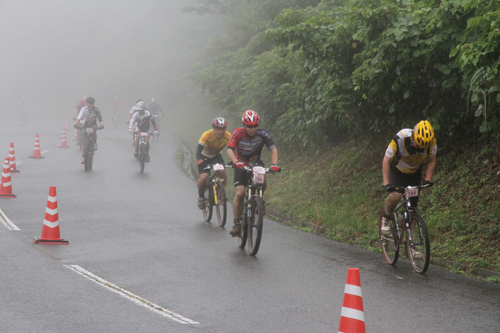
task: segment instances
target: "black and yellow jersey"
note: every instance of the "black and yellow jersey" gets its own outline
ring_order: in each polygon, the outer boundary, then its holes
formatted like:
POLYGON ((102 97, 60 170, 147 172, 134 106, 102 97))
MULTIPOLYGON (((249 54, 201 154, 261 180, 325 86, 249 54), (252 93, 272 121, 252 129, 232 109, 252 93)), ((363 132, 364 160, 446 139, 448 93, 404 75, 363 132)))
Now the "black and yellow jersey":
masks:
POLYGON ((403 173, 410 174, 415 173, 425 161, 428 155, 437 155, 437 148, 436 139, 434 138, 428 148, 422 149, 416 149, 411 144, 412 129, 403 129, 395 135, 393 139, 390 143, 385 153, 386 156, 392 158, 391 166, 394 166, 403 173))
POLYGON ((222 140, 216 137, 213 128, 203 133, 199 141, 199 145, 201 145, 204 147, 201 154, 209 158, 213 158, 221 153, 222 149, 226 147, 231 137, 231 133, 226 131, 222 140))

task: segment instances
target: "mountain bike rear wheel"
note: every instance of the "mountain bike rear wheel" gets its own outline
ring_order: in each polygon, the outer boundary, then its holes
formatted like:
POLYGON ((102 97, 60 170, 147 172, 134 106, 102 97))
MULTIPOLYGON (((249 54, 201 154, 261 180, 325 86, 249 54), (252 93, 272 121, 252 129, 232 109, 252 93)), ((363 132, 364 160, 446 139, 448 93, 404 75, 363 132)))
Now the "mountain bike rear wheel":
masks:
POLYGON ((382 219, 385 209, 383 208, 380 213, 379 218, 379 238, 380 244, 382 251, 383 256, 386 262, 390 265, 394 265, 397 263, 399 255, 399 240, 397 234, 395 230, 395 226, 394 221, 391 220, 390 224, 391 228, 391 232, 388 234, 384 234, 382 231, 382 219))
POLYGON ((258 196, 253 196, 252 200, 251 211, 251 217, 249 222, 248 220, 248 250, 251 255, 256 255, 259 249, 260 245, 263 227, 263 212, 264 206, 262 197, 258 196))
POLYGON ((217 182, 216 189, 217 198, 217 202, 213 202, 215 207, 219 225, 220 227, 224 227, 226 223, 227 215, 227 204, 224 186, 222 182, 217 182))
POLYGON ((211 198, 211 188, 209 184, 207 184, 204 195, 205 206, 203 210, 202 210, 204 218, 206 222, 210 222, 210 221, 212 217, 213 209, 213 201, 211 198))
POLYGON ((421 274, 425 273, 429 266, 430 258, 430 246, 428 234, 426 226, 421 216, 415 213, 411 215, 410 229, 411 237, 413 242, 411 245, 408 236, 406 240, 405 245, 407 251, 407 255, 409 259, 411 265, 416 272, 421 274))

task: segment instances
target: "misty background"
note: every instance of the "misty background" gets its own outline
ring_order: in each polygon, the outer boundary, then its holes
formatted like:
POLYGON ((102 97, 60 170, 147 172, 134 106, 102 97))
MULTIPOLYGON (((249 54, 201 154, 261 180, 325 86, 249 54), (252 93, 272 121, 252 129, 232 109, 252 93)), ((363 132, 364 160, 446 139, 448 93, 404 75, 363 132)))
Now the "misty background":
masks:
MULTIPOLYGON (((122 103, 122 119, 138 99, 142 98, 149 104, 151 98, 155 98, 165 112, 180 124, 188 124, 195 113, 210 113, 201 96, 201 90, 193 86, 192 75, 201 51, 206 44, 221 28, 216 17, 204 16, 181 12, 185 6, 195 5, 197 1, 161 0, 140 1, 124 0, 54 0, 34 1, 0 0, 0 93, 3 118, 13 120, 21 97, 26 99, 26 115, 29 123, 44 121, 57 122, 58 128, 63 120, 74 117, 76 103, 83 95, 96 97, 96 106, 102 110, 106 125, 110 125, 112 99, 117 96, 122 103)), ((210 119, 213 115, 207 114, 205 118, 210 119)))

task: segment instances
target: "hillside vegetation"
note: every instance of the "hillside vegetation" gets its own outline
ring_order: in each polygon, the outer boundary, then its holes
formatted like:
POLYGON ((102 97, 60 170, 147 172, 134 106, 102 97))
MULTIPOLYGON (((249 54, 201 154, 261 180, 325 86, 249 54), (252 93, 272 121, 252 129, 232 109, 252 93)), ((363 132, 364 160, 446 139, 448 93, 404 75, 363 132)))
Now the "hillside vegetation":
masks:
POLYGON ((269 131, 278 144, 283 172, 270 182, 268 205, 280 216, 313 223, 314 227, 303 225, 305 231, 324 230, 328 237, 376 249, 376 220, 386 195, 381 188, 381 163, 384 151, 394 134, 402 128, 412 128, 419 120, 428 119, 434 127, 438 144, 438 168, 435 175, 436 186, 423 193, 419 207, 431 231, 433 256, 455 262, 453 269, 463 271, 478 267, 499 271, 500 251, 499 165, 500 89, 499 83, 500 2, 479 0, 371 0, 291 0, 198 0, 199 6, 185 9, 203 15, 219 15, 226 28, 225 32, 211 41, 197 62, 195 79, 215 112, 230 119, 230 127, 239 126, 241 113, 248 108, 257 111, 263 119, 261 126, 269 131))

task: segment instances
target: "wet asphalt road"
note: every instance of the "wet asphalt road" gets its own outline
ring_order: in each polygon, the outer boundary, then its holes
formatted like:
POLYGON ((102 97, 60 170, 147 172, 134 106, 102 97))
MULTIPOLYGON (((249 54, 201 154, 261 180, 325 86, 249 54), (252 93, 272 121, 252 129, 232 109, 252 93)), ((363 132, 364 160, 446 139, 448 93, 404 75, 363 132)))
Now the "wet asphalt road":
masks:
POLYGON ((414 274, 404 259, 395 267, 386 266, 381 255, 306 233, 266 220, 261 248, 256 258, 238 248, 236 240, 229 236, 230 223, 223 229, 216 222, 206 223, 196 205, 196 184, 180 171, 175 159, 177 142, 165 132, 151 147, 151 160, 141 175, 125 127, 118 130, 108 127, 99 133, 99 148, 94 159, 94 170, 86 173, 79 161, 80 156, 73 141, 73 128, 67 135, 70 149, 59 148, 64 119, 59 126, 49 125, 38 131, 32 127, 18 127, 0 124, 0 152, 7 156, 10 142, 14 142, 19 174, 11 174, 14 199, 0 199, 0 209, 21 230, 13 231, 0 222, 1 273, 0 278, 0 332, 337 332, 347 271, 351 267, 359 268, 367 332, 500 332, 500 285, 450 273, 431 266, 425 275, 414 274), (61 237, 69 241, 69 245, 35 245, 31 239, 40 237, 50 185, 56 186, 61 237), (35 137, 38 132, 44 159, 31 159, 35 137), (69 267, 76 267, 95 275, 91 280, 69 267), (130 298, 116 292, 118 287, 141 298, 130 298), (162 309, 156 312, 149 309, 151 302, 162 309))

